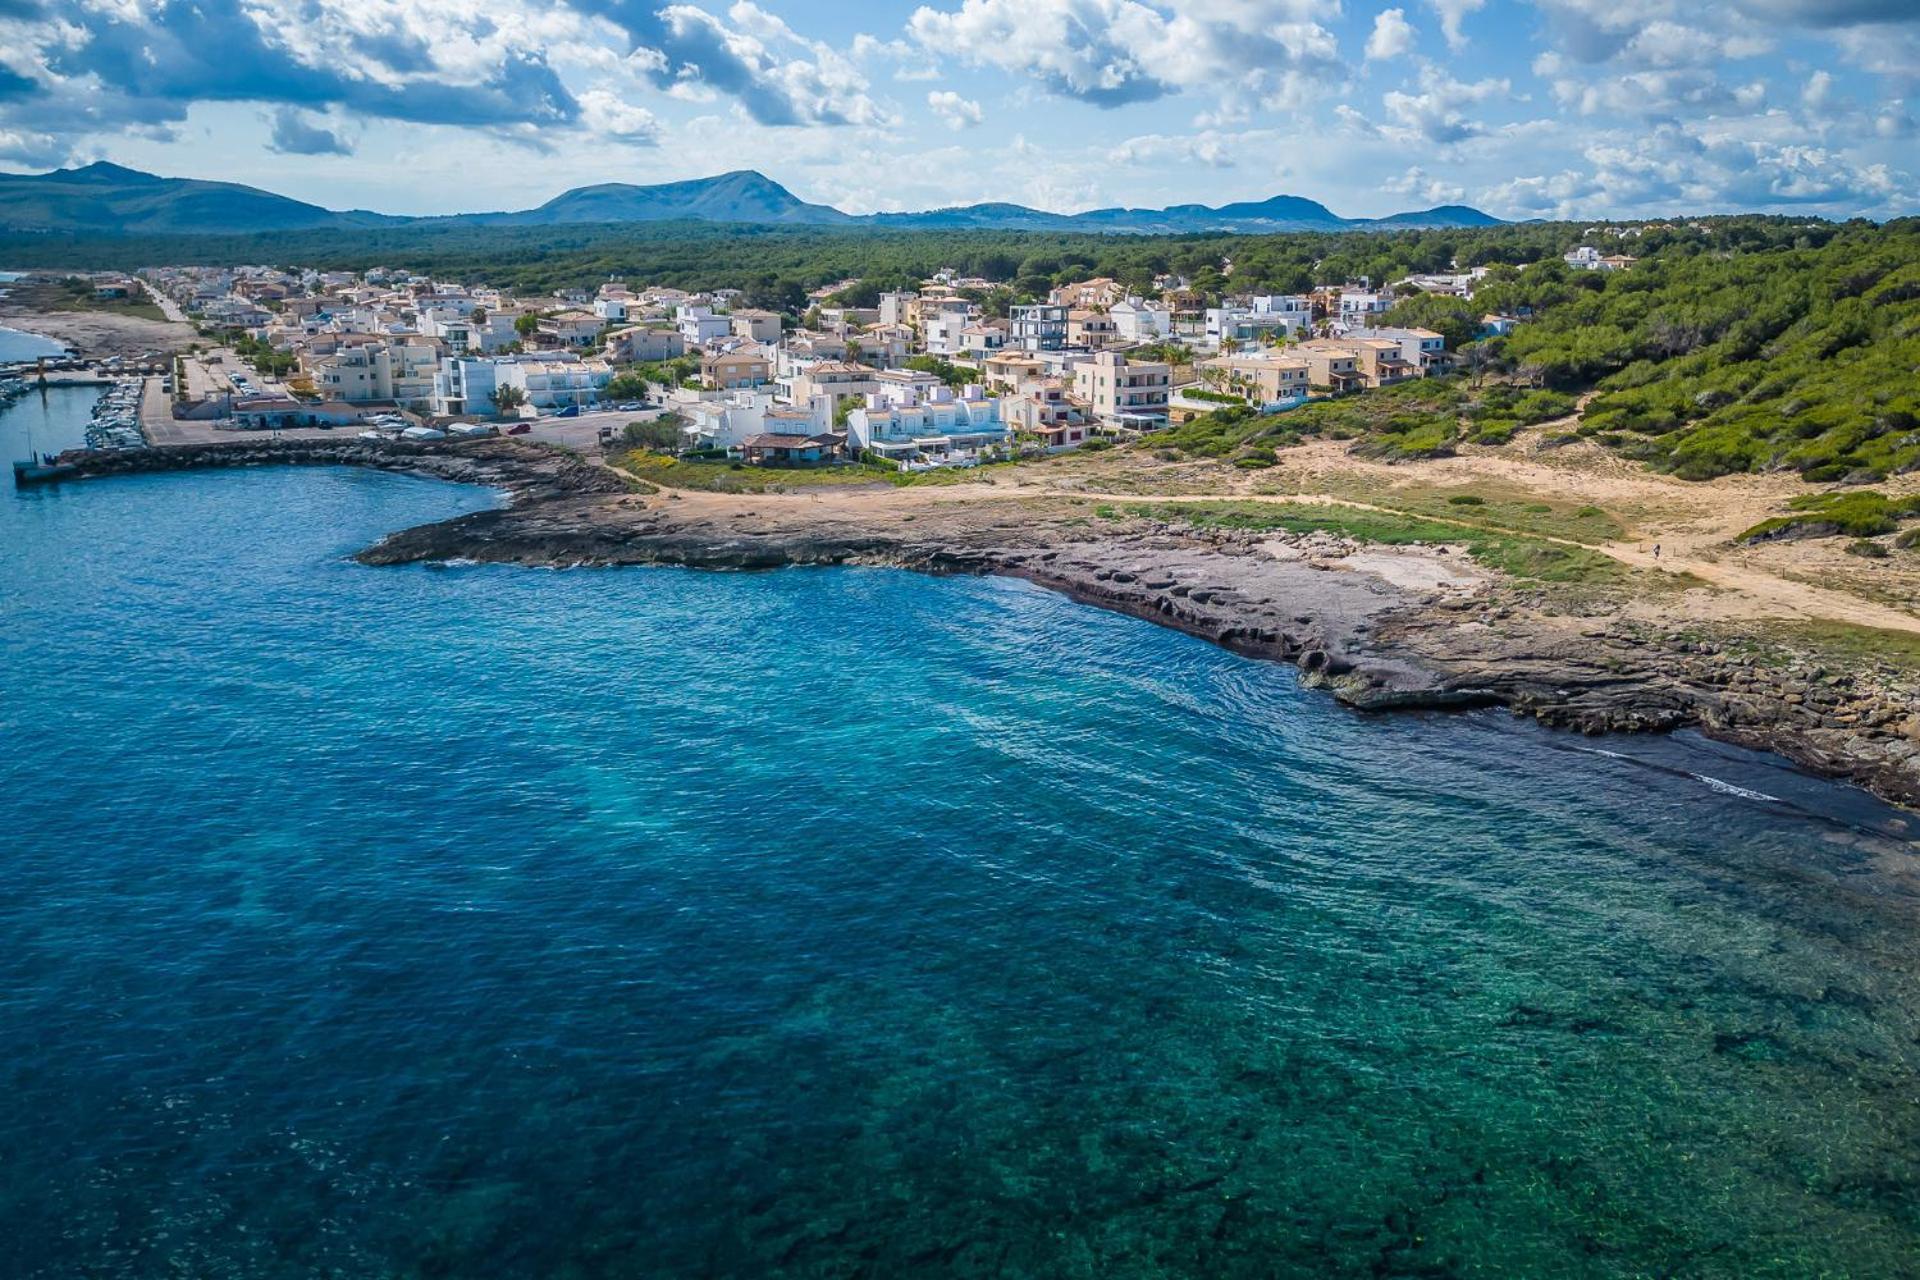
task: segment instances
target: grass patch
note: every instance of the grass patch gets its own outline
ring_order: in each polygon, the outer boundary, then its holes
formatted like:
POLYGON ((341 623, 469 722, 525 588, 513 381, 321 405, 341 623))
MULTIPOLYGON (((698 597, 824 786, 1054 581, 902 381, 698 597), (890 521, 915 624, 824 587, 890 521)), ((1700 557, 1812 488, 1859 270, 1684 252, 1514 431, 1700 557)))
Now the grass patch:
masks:
POLYGON ((1903 520, 1920 518, 1920 495, 1904 498, 1891 498, 1877 491, 1865 490, 1804 495, 1791 499, 1792 514, 1768 519, 1741 533, 1739 540, 1747 543, 1797 537, 1845 537, 1864 539, 1895 532, 1903 520))
POLYGON ((1356 441, 1355 453, 1391 462, 1450 456, 1462 439, 1481 444, 1504 444, 1521 427, 1569 414, 1574 406, 1571 395, 1496 382, 1475 387, 1464 377, 1431 377, 1334 398, 1318 399, 1283 413, 1263 415, 1243 405, 1231 405, 1145 437, 1147 446, 1192 457, 1227 458, 1256 448, 1287 447, 1308 436, 1356 441))
POLYGON ((1762 638, 1808 655, 1836 669, 1856 670, 1868 667, 1889 667, 1905 671, 1920 671, 1920 633, 1869 627, 1823 620, 1771 624, 1762 631, 1762 638))
POLYGON ((1629 571, 1618 562, 1598 552, 1499 530, 1453 524, 1409 514, 1300 503, 1207 502, 1142 505, 1131 513, 1160 520, 1181 520, 1198 527, 1247 530, 1281 530, 1293 533, 1329 532, 1364 542, 1386 545, 1442 544, 1464 546, 1475 562, 1517 578, 1541 582, 1607 586, 1624 581, 1629 571))
POLYGON ((820 488, 843 488, 887 484, 897 487, 935 486, 968 483, 992 483, 994 475, 1020 464, 1013 462, 990 463, 971 468, 945 468, 928 472, 911 473, 868 463, 849 463, 816 467, 764 467, 714 459, 681 458, 637 448, 610 458, 611 464, 625 472, 665 487, 729 493, 773 493, 820 488))
POLYGON ((95 296, 93 282, 79 278, 53 279, 35 278, 16 282, 7 287, 7 300, 13 304, 44 312, 97 312, 124 315, 164 322, 167 318, 164 312, 143 293, 124 298, 100 298, 95 296))

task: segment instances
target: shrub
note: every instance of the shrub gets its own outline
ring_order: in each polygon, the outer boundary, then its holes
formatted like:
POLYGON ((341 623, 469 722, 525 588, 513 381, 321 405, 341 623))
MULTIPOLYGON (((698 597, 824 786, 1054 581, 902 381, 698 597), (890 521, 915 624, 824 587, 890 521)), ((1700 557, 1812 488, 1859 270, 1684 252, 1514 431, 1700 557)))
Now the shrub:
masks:
POLYGON ((1459 506, 1483 506, 1486 500, 1478 495, 1466 494, 1448 496, 1447 502, 1452 505, 1459 506))

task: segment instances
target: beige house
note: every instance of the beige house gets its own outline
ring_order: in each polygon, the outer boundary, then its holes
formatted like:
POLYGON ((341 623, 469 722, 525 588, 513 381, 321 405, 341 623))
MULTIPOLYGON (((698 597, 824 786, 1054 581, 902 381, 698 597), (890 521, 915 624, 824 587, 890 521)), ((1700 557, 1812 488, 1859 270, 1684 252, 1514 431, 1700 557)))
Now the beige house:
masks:
POLYGON ((1073 366, 1074 395, 1088 404, 1096 420, 1106 426, 1139 429, 1154 429, 1167 423, 1171 376, 1170 366, 1163 362, 1132 360, 1114 351, 1103 351, 1073 366))
POLYGON ((300 371, 324 400, 352 403, 391 402, 406 406, 425 405, 431 400, 443 347, 437 340, 417 337, 387 341, 370 341, 341 346, 329 354, 304 356, 300 371))
POLYGON ((1401 343, 1396 340, 1350 336, 1332 341, 1352 351, 1356 357, 1356 367, 1368 387, 1377 388, 1420 376, 1422 371, 1419 366, 1405 357, 1401 343))
POLYGON ((1029 383, 1024 391, 1001 401, 1003 419, 1019 434, 1035 437, 1045 447, 1052 450, 1076 447, 1091 437, 1088 406, 1071 395, 1063 378, 1048 378, 1029 383))
POLYGON ((848 361, 819 361, 795 371, 786 381, 789 389, 788 399, 794 404, 811 404, 816 397, 826 397, 836 408, 840 400, 847 397, 861 398, 876 391, 875 380, 880 371, 867 364, 848 361))
POLYGON ((565 310, 543 318, 539 322, 537 331, 544 340, 560 346, 577 347, 589 345, 597 339, 606 321, 591 311, 577 310, 565 310))
POLYGON ((1278 352, 1264 352, 1248 355, 1225 355, 1201 362, 1198 367, 1199 376, 1208 387, 1216 391, 1237 395, 1256 406, 1306 397, 1311 386, 1310 365, 1308 359, 1278 352))
POLYGON ((1003 350, 983 359, 980 363, 984 383, 989 393, 1021 393, 1026 386, 1042 379, 1046 370, 1043 362, 1031 354, 1022 350, 1003 350))
POLYGON ((1057 287, 1049 293, 1049 303, 1076 309, 1104 309, 1122 300, 1126 295, 1125 288, 1112 278, 1101 277, 1057 287))
POLYGON ((745 309, 729 312, 728 317, 733 335, 758 343, 778 343, 782 333, 781 317, 776 313, 763 310, 745 309))
POLYGON ((1366 377, 1359 367, 1359 354, 1348 344, 1317 338, 1290 349, 1308 363, 1310 384, 1315 388, 1341 392, 1358 390, 1366 386, 1366 377))
POLYGON ((677 329, 646 326, 633 326, 615 330, 607 335, 604 354, 611 360, 622 362, 654 362, 677 358, 685 354, 684 338, 677 329))
POLYGON ((748 389, 764 385, 772 379, 773 362, 757 348, 743 348, 734 351, 705 355, 700 362, 700 375, 707 388, 713 390, 729 390, 748 389))
POLYGON ((1071 347, 1084 347, 1098 350, 1113 344, 1118 340, 1118 323, 1105 312, 1086 309, 1070 310, 1068 317, 1067 344, 1071 347))

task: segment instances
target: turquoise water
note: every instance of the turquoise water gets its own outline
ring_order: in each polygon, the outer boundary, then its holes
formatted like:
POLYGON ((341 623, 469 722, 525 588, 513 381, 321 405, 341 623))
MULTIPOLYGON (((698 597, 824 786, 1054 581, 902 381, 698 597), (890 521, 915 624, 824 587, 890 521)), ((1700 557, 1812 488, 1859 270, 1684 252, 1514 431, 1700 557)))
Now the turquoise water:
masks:
POLYGON ((1575 741, 1491 717, 1355 717, 1271 666, 1015 583, 848 569, 715 576, 669 570, 361 569, 342 557, 385 530, 482 506, 487 494, 387 475, 293 470, 135 478, 5 495, 0 548, 0 1274, 43 1276, 1630 1276, 1911 1276, 1920 1253, 1920 1030, 1915 859, 1892 814, 1851 793, 1697 741, 1575 741))

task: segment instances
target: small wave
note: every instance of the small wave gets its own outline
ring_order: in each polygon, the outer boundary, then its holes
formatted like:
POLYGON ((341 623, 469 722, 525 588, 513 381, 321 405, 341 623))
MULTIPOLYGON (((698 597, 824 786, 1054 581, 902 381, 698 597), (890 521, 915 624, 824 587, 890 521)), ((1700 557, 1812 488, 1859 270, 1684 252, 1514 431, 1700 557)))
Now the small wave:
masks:
POLYGON ((1786 803, 1782 798, 1746 788, 1706 775, 1688 772, 1687 776, 1705 784, 1710 788, 1721 793, 1767 803, 1786 803))
POLYGON ((1764 803, 1783 804, 1790 803, 1780 797, 1737 785, 1708 775, 1697 773, 1631 754, 1582 745, 1570 745, 1566 748, 1581 754, 1588 754, 1625 762, 1678 777, 1684 777, 1702 783, 1717 793, 1764 803))

